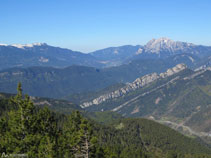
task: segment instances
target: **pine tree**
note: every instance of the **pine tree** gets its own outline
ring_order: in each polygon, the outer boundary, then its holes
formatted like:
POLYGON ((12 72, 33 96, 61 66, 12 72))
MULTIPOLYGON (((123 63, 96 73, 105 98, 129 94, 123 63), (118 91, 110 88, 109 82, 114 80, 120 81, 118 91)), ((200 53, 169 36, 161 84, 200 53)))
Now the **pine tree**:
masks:
POLYGON ((65 124, 64 123, 63 134, 63 138, 59 138, 63 140, 64 153, 70 157, 75 157, 88 158, 92 157, 92 158, 96 157, 101 154, 102 156, 102 150, 101 148, 97 146, 98 141, 97 140, 97 136, 96 138, 93 134, 92 128, 88 121, 84 118, 82 116, 79 111, 75 111, 69 116, 65 124))
POLYGON ((33 128, 33 124, 35 120, 34 116, 35 108, 28 95, 26 95, 23 99, 21 84, 19 83, 17 88, 18 92, 17 95, 10 100, 13 105, 17 108, 17 110, 13 110, 8 113, 8 129, 6 132, 7 139, 4 141, 8 144, 7 151, 11 153, 26 153, 29 149, 30 146, 28 145, 30 142, 28 136, 33 133, 32 132, 33 128))
POLYGON ((45 154, 45 157, 57 157, 56 146, 56 140, 58 136, 57 123, 55 118, 48 108, 43 108, 39 109, 34 106, 28 95, 23 96, 22 91, 21 84, 19 83, 17 88, 18 92, 16 96, 11 98, 10 102, 17 108, 8 112, 6 116, 0 119, 0 123, 1 131, 0 136, 1 144, 0 142, 1 151, 8 153, 28 154, 28 157, 36 158, 39 157, 44 157, 43 154, 45 154))

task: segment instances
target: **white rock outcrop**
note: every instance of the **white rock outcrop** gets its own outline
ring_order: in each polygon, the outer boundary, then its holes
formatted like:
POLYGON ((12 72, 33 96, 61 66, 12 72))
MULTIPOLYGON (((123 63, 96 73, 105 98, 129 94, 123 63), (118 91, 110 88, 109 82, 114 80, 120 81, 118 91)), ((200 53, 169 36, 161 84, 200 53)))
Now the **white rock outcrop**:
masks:
POLYGON ((107 100, 120 97, 128 93, 129 92, 133 91, 139 88, 143 87, 152 82, 160 78, 164 78, 170 76, 183 70, 187 68, 185 64, 179 64, 174 67, 169 69, 165 72, 160 74, 154 73, 146 75, 142 77, 138 78, 133 82, 128 84, 124 87, 114 91, 113 92, 102 95, 101 96, 96 98, 89 102, 86 102, 80 105, 83 109, 84 108, 94 105, 97 105, 107 100))

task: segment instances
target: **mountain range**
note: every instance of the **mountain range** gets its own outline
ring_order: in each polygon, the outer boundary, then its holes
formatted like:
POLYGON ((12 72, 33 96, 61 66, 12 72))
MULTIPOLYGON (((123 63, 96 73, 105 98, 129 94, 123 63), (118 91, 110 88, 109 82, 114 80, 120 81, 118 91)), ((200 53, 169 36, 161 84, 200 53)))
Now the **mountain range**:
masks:
POLYGON ((106 67, 117 66, 128 63, 134 60, 139 59, 165 59, 179 54, 181 58, 183 54, 186 58, 187 62, 192 62, 193 65, 201 64, 201 66, 207 61, 207 57, 209 57, 211 53, 211 47, 209 46, 195 45, 190 43, 174 41, 165 37, 157 39, 153 39, 143 46, 139 45, 136 46, 128 45, 117 47, 111 47, 99 50, 85 54, 85 53, 80 52, 48 45, 45 43, 41 43, 27 44, 23 45, 19 44, 8 45, 4 44, 0 44, 0 71, 7 68, 18 67, 44 66, 46 66, 61 68, 73 65, 78 65, 94 67, 101 68, 106 67))
POLYGON ((66 98, 75 93, 82 93, 98 91, 114 84, 131 82, 139 77, 153 72, 160 73, 180 63, 185 63, 190 69, 200 69, 208 67, 211 65, 211 47, 194 45, 194 44, 182 42, 176 42, 166 38, 162 38, 158 39, 153 39, 143 46, 139 45, 135 46, 128 45, 119 47, 112 47, 85 54, 83 53, 57 47, 50 46, 44 43, 40 43, 21 45, 0 45, 0 92, 15 93, 16 91, 16 86, 18 82, 22 82, 25 92, 32 96, 36 96, 58 98, 66 98))
POLYGON ((0 45, 0 92, 15 93, 18 82, 22 82, 24 93, 28 94, 32 97, 45 97, 70 100, 68 101, 36 99, 39 104, 46 104, 57 110, 68 113, 74 109, 81 110, 85 110, 90 112, 111 111, 125 117, 142 117, 162 123, 190 136, 199 136, 209 143, 211 142, 210 110, 211 100, 210 88, 211 82, 211 73, 210 69, 211 63, 211 47, 207 46, 196 45, 184 42, 176 42, 166 38, 153 39, 143 46, 139 45, 135 46, 128 45, 119 47, 111 47, 86 54, 62 48, 50 46, 44 43, 29 44, 23 45, 0 45))
POLYGON ((13 45, 5 45, 1 44, 0 47, 0 69, 10 68, 15 67, 20 67, 41 66, 45 66, 62 67, 66 67, 72 65, 81 65, 99 67, 103 66, 94 58, 94 57, 89 54, 86 54, 68 49, 61 48, 47 45, 46 43, 33 43, 35 44, 17 45, 19 44, 13 45))
POLYGON ((95 92, 118 83, 124 83, 131 82, 137 78, 144 75, 155 72, 160 73, 167 70, 170 67, 172 67, 182 62, 184 60, 174 60, 175 57, 171 57, 165 60, 161 59, 144 59, 134 60, 129 63, 114 67, 107 68, 101 69, 91 67, 81 66, 72 66, 64 68, 42 67, 16 68, 5 69, 0 72, 0 91, 8 93, 15 93, 17 84, 20 81, 23 85, 23 90, 27 93, 32 96, 48 97, 55 98, 67 98, 66 96, 76 93, 95 92))
POLYGON ((125 78, 128 82, 118 83, 121 73, 122 77, 131 75, 140 68, 148 65, 142 60, 136 60, 131 63, 116 67, 104 69, 89 68, 81 66, 73 66, 63 69, 37 67, 29 68, 15 68, 0 72, 0 91, 15 93, 16 82, 21 81, 23 85, 23 90, 33 96, 52 97, 57 98, 61 98, 71 101, 56 101, 37 99, 36 104, 44 104, 54 109, 64 112, 69 112, 73 109, 83 110, 92 112, 107 111, 113 111, 125 117, 143 117, 154 120, 167 125, 187 135, 198 136, 202 137, 209 143, 211 142, 210 137, 211 133, 210 118, 211 92, 210 94, 211 76, 211 67, 203 68, 194 71, 190 69, 184 64, 178 64, 171 68, 167 68, 171 65, 165 63, 161 60, 151 60, 145 72, 137 78, 135 78, 129 82, 132 78, 125 78), (71 103, 73 102, 81 106, 81 107, 71 103), (151 67, 152 62, 155 67, 151 67), (136 68, 133 73, 132 68, 136 68), (150 75, 146 73, 152 71, 150 75))
POLYGON ((179 64, 163 73, 158 74, 156 73, 149 74, 142 77, 138 78, 133 82, 122 86, 111 91, 100 92, 101 95, 97 95, 89 99, 79 98, 84 101, 81 103, 81 107, 89 111, 111 111, 116 112, 126 117, 144 117, 150 119, 152 119, 176 129, 184 133, 184 134, 201 136, 210 141, 211 131, 210 121, 211 121, 210 115, 211 103, 211 68, 202 69, 195 71, 189 69, 183 64, 179 64))

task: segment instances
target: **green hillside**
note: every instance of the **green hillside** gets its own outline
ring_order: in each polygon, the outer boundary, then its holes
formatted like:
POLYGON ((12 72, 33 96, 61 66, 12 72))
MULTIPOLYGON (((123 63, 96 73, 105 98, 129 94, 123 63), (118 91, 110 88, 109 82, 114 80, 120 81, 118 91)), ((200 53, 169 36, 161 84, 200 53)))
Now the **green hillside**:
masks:
POLYGON ((178 61, 155 59, 141 59, 139 60, 135 60, 126 64, 120 66, 108 68, 100 69, 95 68, 91 67, 81 66, 72 66, 65 68, 40 67, 18 68, 13 68, 5 70, 0 71, 0 92, 12 93, 16 93, 16 86, 20 81, 23 85, 23 88, 25 92, 31 96, 47 97, 54 98, 59 98, 72 99, 71 95, 75 93, 84 93, 95 92, 118 83, 124 83, 133 81, 137 78, 144 75, 154 72, 158 72, 158 73, 166 71, 170 67, 172 67, 179 63, 178 61))
POLYGON ((144 87, 128 93, 126 95, 116 98, 105 101, 98 105, 94 105, 87 108, 85 110, 94 111, 101 111, 102 109, 105 111, 114 111, 126 117, 144 117, 156 120, 189 135, 196 135, 206 137, 211 133, 210 115, 211 101, 210 89, 211 81, 211 71, 204 71, 194 72, 187 69, 168 78, 157 80, 150 84, 144 87))
MULTIPOLYGON (((0 152, 7 154, 23 154, 32 158, 55 157, 69 157, 67 158, 89 155, 88 157, 97 158, 143 158, 155 158, 153 157, 162 158, 207 158, 211 157, 211 149, 204 144, 199 143, 196 139, 189 138, 165 126, 150 120, 144 119, 122 119, 109 125, 104 125, 96 123, 95 121, 84 118, 78 111, 76 111, 69 115, 63 115, 50 111, 47 107, 43 108, 39 108, 35 106, 27 95, 23 99, 23 97, 20 85, 18 89, 18 94, 10 99, 0 99, 5 101, 0 103, 1 107, 7 106, 7 110, 2 112, 0 119, 0 152)), ((100 116, 99 114, 96 118, 100 116)))

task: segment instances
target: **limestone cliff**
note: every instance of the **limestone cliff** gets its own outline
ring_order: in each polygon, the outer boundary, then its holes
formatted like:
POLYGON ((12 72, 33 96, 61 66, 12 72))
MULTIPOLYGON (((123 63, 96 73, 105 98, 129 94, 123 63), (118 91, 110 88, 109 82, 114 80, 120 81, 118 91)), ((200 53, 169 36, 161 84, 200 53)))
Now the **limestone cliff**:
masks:
POLYGON ((110 99, 117 98, 126 94, 129 92, 133 91, 139 88, 141 88, 154 81, 160 78, 164 78, 170 76, 183 70, 186 69, 186 65, 184 64, 179 64, 174 67, 169 69, 165 72, 159 74, 155 73, 149 74, 142 77, 138 78, 133 82, 128 84, 124 87, 114 91, 110 93, 105 94, 98 97, 89 102, 86 102, 80 105, 83 109, 84 108, 94 105, 97 105, 105 101, 110 99))

